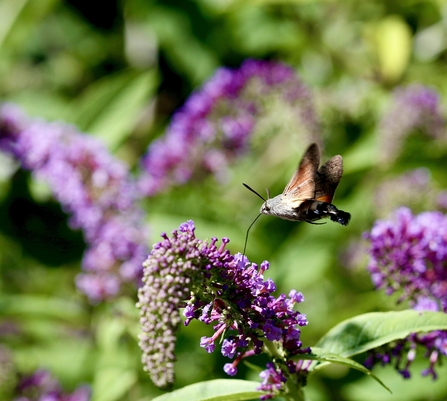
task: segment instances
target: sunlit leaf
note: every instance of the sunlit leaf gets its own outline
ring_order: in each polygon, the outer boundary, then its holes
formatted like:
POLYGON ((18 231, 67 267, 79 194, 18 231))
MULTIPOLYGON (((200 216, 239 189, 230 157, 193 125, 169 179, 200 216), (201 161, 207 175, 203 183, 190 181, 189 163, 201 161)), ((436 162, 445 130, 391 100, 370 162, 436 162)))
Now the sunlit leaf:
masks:
POLYGON ((82 309, 81 305, 68 300, 54 297, 42 296, 34 294, 20 294, 12 295, 2 294, 0 297, 0 315, 12 317, 38 317, 46 319, 58 319, 64 321, 72 322, 81 321, 87 317, 87 311, 82 309))
POLYGON ((13 47, 16 49, 23 45, 31 31, 41 20, 46 15, 47 15, 60 0, 2 0, 0 3, 0 49, 5 46, 13 47))
POLYGON ((154 92, 158 81, 155 71, 140 73, 132 71, 125 71, 114 75, 108 76, 93 84, 80 96, 70 104, 66 114, 66 119, 74 124, 81 130, 92 134, 102 139, 112 149, 116 148, 126 137, 135 126, 137 122, 137 117, 154 92))
POLYGON ((152 400, 155 401, 212 401, 238 401, 258 399, 262 393, 254 389, 259 386, 259 382, 253 382, 241 380, 229 379, 219 379, 217 380, 207 381, 187 386, 183 388, 163 395, 152 400))
POLYGON ((371 371, 355 361, 351 359, 325 350, 317 347, 312 347, 312 354, 308 355, 301 355, 299 359, 308 359, 323 362, 340 364, 359 371, 365 374, 370 376, 386 389, 391 392, 391 390, 375 375, 371 371))
POLYGON ((340 323, 333 328, 317 342, 316 347, 322 348, 329 352, 331 352, 345 356, 352 356, 370 350, 398 339, 402 339, 406 337, 411 333, 420 332, 427 332, 437 330, 447 330, 447 314, 439 312, 423 312, 412 310, 403 310, 405 311, 383 312, 376 312, 359 315, 340 323))
POLYGON ((344 168, 346 172, 351 174, 360 171, 364 171, 375 166, 377 162, 377 137, 371 135, 367 136, 365 135, 362 139, 343 154, 343 160, 344 168))

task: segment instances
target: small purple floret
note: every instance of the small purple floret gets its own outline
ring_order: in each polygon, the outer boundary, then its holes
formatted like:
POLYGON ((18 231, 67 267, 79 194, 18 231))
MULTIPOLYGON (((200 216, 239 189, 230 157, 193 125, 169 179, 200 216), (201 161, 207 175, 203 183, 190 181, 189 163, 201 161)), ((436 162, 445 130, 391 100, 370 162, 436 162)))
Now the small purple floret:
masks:
POLYGON ((222 355, 227 357, 231 359, 234 358, 235 355, 237 350, 237 345, 235 341, 233 340, 225 339, 222 344, 222 349, 221 347, 222 353, 222 355))
POLYGON ((215 347, 214 340, 211 338, 205 336, 201 338, 200 343, 200 347, 205 348, 205 350, 209 353, 215 352, 214 351, 215 347))
POLYGON ((237 373, 237 368, 232 365, 234 364, 228 363, 226 364, 225 364, 223 369, 225 373, 226 373, 230 376, 235 376, 237 373))

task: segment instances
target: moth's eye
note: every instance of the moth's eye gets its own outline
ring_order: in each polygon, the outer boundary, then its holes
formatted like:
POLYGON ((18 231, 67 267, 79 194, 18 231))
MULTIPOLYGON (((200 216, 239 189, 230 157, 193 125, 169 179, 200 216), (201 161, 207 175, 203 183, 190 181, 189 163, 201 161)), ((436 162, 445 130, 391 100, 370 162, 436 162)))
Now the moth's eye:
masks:
POLYGON ((270 211, 270 206, 266 204, 264 204, 263 207, 264 210, 269 211, 270 211))

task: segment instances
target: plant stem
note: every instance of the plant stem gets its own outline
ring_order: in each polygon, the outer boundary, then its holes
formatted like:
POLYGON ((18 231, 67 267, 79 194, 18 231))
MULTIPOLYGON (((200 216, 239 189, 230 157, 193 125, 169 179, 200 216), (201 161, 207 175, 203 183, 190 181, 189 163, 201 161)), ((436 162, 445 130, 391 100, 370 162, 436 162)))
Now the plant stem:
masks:
POLYGON ((285 385, 285 394, 284 394, 287 400, 294 401, 303 401, 305 400, 305 396, 302 387, 296 382, 295 377, 291 376, 289 376, 287 381, 285 385))

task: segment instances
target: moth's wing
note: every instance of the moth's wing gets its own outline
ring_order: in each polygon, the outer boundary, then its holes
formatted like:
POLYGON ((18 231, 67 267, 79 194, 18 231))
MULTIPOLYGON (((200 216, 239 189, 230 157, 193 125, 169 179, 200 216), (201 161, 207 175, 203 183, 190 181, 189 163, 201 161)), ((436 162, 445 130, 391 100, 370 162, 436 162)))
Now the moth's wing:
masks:
POLYGON ((318 169, 320 158, 320 153, 317 143, 312 143, 305 153, 295 173, 285 188, 282 195, 282 199, 292 207, 298 207, 305 199, 314 199, 315 193, 315 177, 318 169))
POLYGON ((343 173, 343 160, 340 155, 336 155, 330 159, 316 172, 315 177, 315 199, 321 201, 331 203, 334 196, 335 191, 342 177, 343 173))

